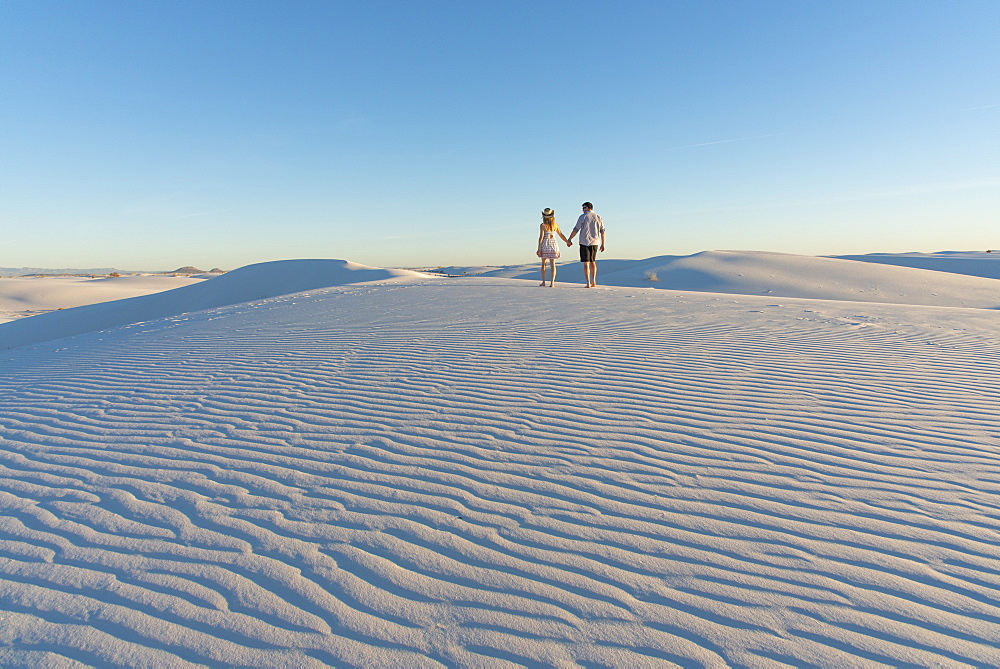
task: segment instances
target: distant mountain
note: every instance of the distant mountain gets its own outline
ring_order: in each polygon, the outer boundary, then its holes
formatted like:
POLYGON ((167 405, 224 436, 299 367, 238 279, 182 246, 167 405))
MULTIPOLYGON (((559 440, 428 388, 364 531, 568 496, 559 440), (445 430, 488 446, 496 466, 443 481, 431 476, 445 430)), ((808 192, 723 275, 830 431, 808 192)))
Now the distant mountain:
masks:
POLYGON ((120 273, 128 273, 122 270, 107 267, 103 268, 89 268, 85 269, 75 268, 50 268, 28 267, 14 268, 0 267, 0 276, 5 277, 27 276, 34 275, 106 275, 116 271, 120 273))
POLYGON ((226 271, 218 268, 207 271, 191 266, 185 266, 171 271, 125 270, 110 267, 98 268, 57 268, 23 267, 18 268, 0 267, 0 277, 12 277, 41 275, 50 276, 89 276, 93 275, 100 276, 105 276, 115 272, 123 275, 130 274, 205 274, 222 273, 226 271))

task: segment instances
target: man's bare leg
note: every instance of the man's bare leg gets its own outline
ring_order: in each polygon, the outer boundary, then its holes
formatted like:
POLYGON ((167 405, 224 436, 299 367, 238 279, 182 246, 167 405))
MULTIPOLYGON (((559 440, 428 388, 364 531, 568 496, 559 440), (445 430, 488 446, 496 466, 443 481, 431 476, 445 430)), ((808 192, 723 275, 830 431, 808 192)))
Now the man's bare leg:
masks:
POLYGON ((586 287, 592 287, 596 285, 596 263, 592 262, 585 262, 584 267, 586 283, 586 287))

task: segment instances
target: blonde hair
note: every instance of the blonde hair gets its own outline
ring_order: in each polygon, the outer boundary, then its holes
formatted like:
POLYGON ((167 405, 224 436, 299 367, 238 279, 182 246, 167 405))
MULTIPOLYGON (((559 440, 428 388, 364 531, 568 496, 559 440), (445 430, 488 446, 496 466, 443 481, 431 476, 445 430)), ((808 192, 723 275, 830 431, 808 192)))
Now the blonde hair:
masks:
POLYGON ((542 219, 542 224, 546 229, 547 231, 558 232, 560 229, 556 221, 555 216, 553 211, 553 214, 549 216, 543 214, 542 219))

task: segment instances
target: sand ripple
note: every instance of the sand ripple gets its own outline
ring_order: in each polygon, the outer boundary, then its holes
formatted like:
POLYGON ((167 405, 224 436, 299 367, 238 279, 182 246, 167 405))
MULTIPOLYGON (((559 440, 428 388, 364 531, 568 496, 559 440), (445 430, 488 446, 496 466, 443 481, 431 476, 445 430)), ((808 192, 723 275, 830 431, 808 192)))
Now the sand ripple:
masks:
POLYGON ((1000 436, 996 427, 997 313, 936 310, 952 327, 928 323, 929 309, 715 298, 628 289, 545 291, 498 281, 482 284, 347 287, 182 316, 9 353, 0 383, 0 663, 11 665, 413 666, 994 666, 1000 663, 1000 436))

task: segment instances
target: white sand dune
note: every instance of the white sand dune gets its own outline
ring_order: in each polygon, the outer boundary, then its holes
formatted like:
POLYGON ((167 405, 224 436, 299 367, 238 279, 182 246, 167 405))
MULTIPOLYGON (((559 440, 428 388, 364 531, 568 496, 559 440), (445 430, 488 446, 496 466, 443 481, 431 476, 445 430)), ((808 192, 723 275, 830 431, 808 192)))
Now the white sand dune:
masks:
MULTIPOLYGON (((0 350, 149 320, 160 319, 184 313, 342 284, 372 281, 393 281, 425 275, 407 270, 383 269, 340 260, 296 260, 258 263, 204 281, 196 279, 175 279, 187 283, 180 289, 151 294, 149 290, 132 299, 81 306, 71 312, 52 312, 9 323, 0 332, 0 350)), ((89 296, 57 285, 52 292, 63 297, 50 299, 70 299, 86 300, 89 296)), ((57 281, 53 279, 37 279, 37 281, 57 281)))
MULTIPOLYGON (((600 260, 600 279, 603 285, 664 288, 690 291, 987 308, 1000 308, 1000 291, 995 281, 974 280, 1000 273, 1000 254, 971 253, 915 254, 872 254, 855 258, 877 258, 875 267, 835 259, 762 252, 713 251, 687 256, 663 256, 639 260, 600 260), (931 273, 906 268, 913 258, 936 269, 931 273), (897 259, 903 268, 891 267, 897 259)), ((386 270, 340 261, 280 261, 244 267, 234 277, 191 292, 153 297, 121 306, 116 304, 27 323, 0 333, 0 349, 217 306, 362 280, 393 280, 425 275, 407 270, 386 270)), ((152 294, 218 277, 212 274, 193 277, 137 276, 94 279, 73 277, 17 278, 0 281, 0 322, 59 309, 152 294)), ((536 281, 540 278, 537 264, 500 267, 452 267, 435 270, 445 275, 514 278, 536 281)), ((582 267, 571 261, 560 267, 559 283, 583 283, 582 267)))
POLYGON ((1000 279, 1000 252, 954 252, 920 253, 876 253, 860 255, 846 255, 837 257, 843 259, 910 267, 996 279, 1000 279))
MULTIPOLYGON (((708 251, 688 256, 662 256, 639 260, 599 260, 598 283, 608 286, 644 286, 676 290, 872 302, 987 308, 1000 308, 1000 285, 995 279, 948 271, 943 268, 963 269, 956 259, 949 264, 937 263, 938 272, 905 266, 906 257, 897 266, 889 256, 881 256, 878 263, 852 260, 755 251, 708 251)), ((496 277, 540 280, 539 263, 488 269, 451 267, 445 272, 454 275, 468 273, 483 277, 496 277)), ((582 264, 570 261, 558 268, 557 281, 584 284, 582 264)), ((574 255, 571 248, 563 257, 574 255)))
POLYGON ((200 278, 146 275, 94 278, 84 277, 17 277, 0 279, 0 323, 17 318, 49 311, 129 298, 163 291, 198 283, 200 278))
MULTIPOLYGON (((0 666, 712 667, 999 666, 1000 657, 1000 406, 995 375, 1000 361, 1000 311, 614 287, 542 289, 524 281, 496 278, 437 279, 342 264, 340 274, 318 260, 270 274, 250 269, 172 292, 192 299, 157 321, 144 310, 168 293, 117 303, 127 325, 0 352, 0 666), (226 307, 193 301, 227 276, 226 307), (300 286, 306 291, 247 301, 236 298, 300 286), (300 277, 280 287, 268 283, 290 273, 300 277)), ((92 306, 0 325, 0 340, 32 320, 62 327, 77 312, 96 324, 92 306)))

